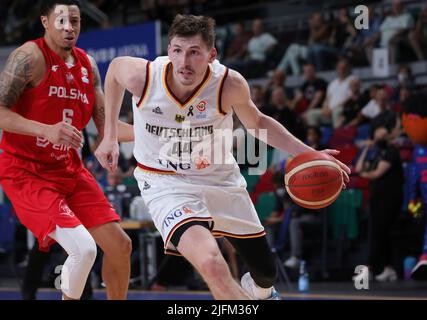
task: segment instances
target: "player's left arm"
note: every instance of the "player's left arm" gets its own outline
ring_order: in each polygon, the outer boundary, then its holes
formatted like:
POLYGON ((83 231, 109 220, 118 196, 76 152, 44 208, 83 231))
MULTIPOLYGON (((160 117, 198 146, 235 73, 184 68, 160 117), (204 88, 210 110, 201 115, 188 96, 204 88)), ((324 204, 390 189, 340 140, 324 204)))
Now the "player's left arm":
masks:
MULTIPOLYGON (((276 148, 294 155, 309 151, 316 151, 304 143, 292 134, 282 125, 274 119, 262 113, 256 106, 251 99, 249 86, 246 80, 236 71, 231 70, 224 86, 223 98, 224 106, 233 109, 240 120, 246 129, 254 129, 257 138, 262 139, 263 137, 259 135, 259 129, 267 129, 267 138, 264 142, 276 148)), ((346 180, 348 180, 347 174, 351 172, 347 166, 337 160, 337 161, 345 173, 346 180)), ((321 150, 333 156, 340 154, 338 150, 321 150)))
MULTIPOLYGON (((94 58, 88 55, 90 61, 92 66, 93 75, 94 81, 93 79, 95 90, 95 102, 93 110, 92 117, 99 133, 102 138, 104 136, 105 114, 105 102, 101 79, 98 67, 94 58)), ((123 142, 134 141, 134 135, 133 126, 124 122, 119 120, 118 123, 118 141, 123 142)))

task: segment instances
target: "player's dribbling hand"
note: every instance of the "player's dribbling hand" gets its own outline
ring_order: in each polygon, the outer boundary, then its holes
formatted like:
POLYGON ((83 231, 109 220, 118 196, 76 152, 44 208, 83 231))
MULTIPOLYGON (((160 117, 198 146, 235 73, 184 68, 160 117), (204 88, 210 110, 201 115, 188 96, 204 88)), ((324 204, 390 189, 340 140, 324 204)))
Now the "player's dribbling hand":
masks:
POLYGON ((116 171, 118 162, 119 152, 119 146, 117 141, 113 141, 108 139, 103 139, 98 147, 95 152, 96 157, 104 169, 105 168, 109 173, 113 173, 116 171))
POLYGON ((45 130, 44 137, 46 139, 50 142, 55 145, 63 145, 71 148, 78 149, 83 147, 83 138, 81 133, 78 129, 71 125, 65 122, 60 122, 53 125, 48 125, 45 130))
MULTIPOLYGON (((342 170, 343 178, 343 189, 346 189, 346 184, 350 181, 349 176, 351 173, 351 172, 350 168, 340 161, 335 158, 336 161, 342 170)), ((340 150, 326 149, 321 151, 319 151, 328 154, 334 157, 340 153, 340 150)))

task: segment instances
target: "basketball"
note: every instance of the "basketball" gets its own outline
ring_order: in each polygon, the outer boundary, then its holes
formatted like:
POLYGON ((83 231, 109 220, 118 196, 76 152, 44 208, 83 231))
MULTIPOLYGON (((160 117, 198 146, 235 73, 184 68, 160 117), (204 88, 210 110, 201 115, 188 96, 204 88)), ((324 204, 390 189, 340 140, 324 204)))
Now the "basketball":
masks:
POLYGON ((308 209, 318 209, 326 207, 335 201, 341 192, 343 183, 343 177, 340 167, 335 159, 331 156, 327 154, 315 151, 311 151, 300 154, 289 161, 286 167, 285 174, 285 187, 292 200, 297 204, 308 209))

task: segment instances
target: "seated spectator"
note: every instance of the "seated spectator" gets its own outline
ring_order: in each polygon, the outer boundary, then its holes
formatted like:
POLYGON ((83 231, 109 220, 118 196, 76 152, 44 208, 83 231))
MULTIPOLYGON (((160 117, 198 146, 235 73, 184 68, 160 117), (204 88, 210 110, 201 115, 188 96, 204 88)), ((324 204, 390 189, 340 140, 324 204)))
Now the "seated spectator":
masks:
POLYGON ((403 107, 408 100, 412 95, 412 90, 409 88, 405 87, 401 87, 399 91, 399 96, 398 100, 391 108, 392 111, 400 115, 403 110, 403 107))
POLYGON ((29 20, 29 16, 31 15, 35 5, 34 1, 26 0, 15 0, 10 3, 7 8, 7 15, 5 16, 4 29, 5 41, 7 44, 11 44, 20 42, 25 41, 24 36, 27 28, 27 24, 29 20))
POLYGON ((376 46, 380 37, 380 27, 382 20, 380 16, 375 13, 375 7, 372 5, 368 6, 369 18, 369 28, 359 30, 355 40, 350 47, 346 57, 353 59, 357 59, 360 55, 364 54, 369 64, 372 64, 373 50, 376 46))
POLYGON ((272 92, 269 105, 267 114, 269 115, 287 128, 292 134, 296 135, 297 125, 297 121, 296 116, 290 108, 290 101, 286 95, 282 87, 276 87, 272 92))
POLYGON ((321 144, 322 134, 319 128, 320 127, 308 127, 306 130, 306 136, 305 143, 311 147, 316 150, 323 150, 327 147, 321 144))
POLYGON ((321 78, 317 77, 316 72, 315 66, 310 63, 305 63, 303 67, 303 73, 304 81, 302 85, 297 91, 296 95, 291 103, 291 108, 298 114, 305 114, 306 111, 314 109, 319 109, 321 108, 325 98, 327 86, 327 82, 321 78))
POLYGON ((390 100, 396 103, 399 99, 400 89, 403 88, 407 88, 411 90, 413 90, 415 86, 415 79, 414 79, 411 67, 408 65, 400 65, 398 69, 397 76, 398 85, 394 88, 393 89, 392 93, 390 96, 390 100))
POLYGON ((425 3, 416 22, 414 30, 410 32, 410 37, 412 45, 413 43, 413 48, 417 56, 418 60, 425 60, 427 55, 427 3, 425 3))
POLYGON ((387 128, 378 126, 374 131, 373 140, 364 149, 358 160, 355 171, 362 177, 370 180, 370 190, 368 222, 369 226, 369 242, 368 265, 373 273, 383 271, 374 278, 381 282, 397 280, 397 274, 392 265, 392 248, 390 231, 402 207, 403 197, 403 184, 404 176, 399 151, 390 143, 391 139, 387 128), (368 150, 371 150, 371 156, 368 157, 368 150))
POLYGON ((249 41, 251 37, 250 33, 245 31, 243 21, 235 23, 233 28, 234 34, 232 39, 230 43, 227 48, 224 64, 227 65, 234 62, 238 60, 242 60, 246 53, 249 41))
POLYGON ((387 128, 388 132, 393 139, 399 136, 401 128, 400 124, 400 120, 395 112, 390 109, 389 103, 389 99, 388 94, 384 88, 382 88, 377 91, 376 97, 376 101, 378 105, 379 109, 379 114, 373 118, 370 124, 371 128, 370 132, 372 137, 377 128, 382 127, 387 128))
POLYGON ((380 39, 380 46, 389 49, 390 57, 390 63, 395 65, 398 61, 399 48, 402 43, 409 44, 415 51, 414 44, 414 37, 409 37, 409 32, 414 26, 414 19, 410 14, 404 11, 404 7, 401 0, 392 0, 392 12, 383 22, 380 27, 381 34, 380 39))
POLYGON ((351 67, 347 59, 340 58, 336 66, 337 78, 328 85, 325 101, 321 109, 312 109, 306 112, 305 119, 309 126, 315 126, 332 124, 335 129, 340 126, 340 116, 342 112, 342 105, 349 97, 351 93, 350 88, 350 81, 356 77, 351 74, 351 67))
POLYGON ((374 118, 380 113, 380 107, 379 107, 376 99, 376 95, 378 91, 381 87, 379 84, 374 84, 370 86, 369 93, 370 100, 369 101, 361 110, 358 114, 356 118, 351 123, 351 125, 357 126, 374 118))
POLYGON ((270 33, 264 32, 263 22, 259 19, 255 19, 252 24, 252 30, 253 36, 250 38, 247 49, 247 55, 244 60, 238 61, 233 62, 229 64, 229 67, 236 70, 249 77, 257 76, 256 72, 259 68, 264 67, 266 60, 267 54, 272 51, 278 42, 270 33))
POLYGON ((290 206, 292 202, 289 196, 286 192, 284 185, 284 172, 280 169, 275 172, 272 178, 272 182, 274 186, 275 204, 272 214, 266 218, 263 222, 263 224, 268 231, 269 237, 271 237, 272 244, 275 240, 279 225, 283 221, 285 210, 290 206))
POLYGON ((336 54, 336 50, 333 44, 332 29, 330 24, 324 20, 320 13, 315 13, 312 18, 314 21, 312 22, 314 26, 311 30, 311 36, 309 40, 308 47, 308 60, 315 65, 318 71, 322 71, 326 70, 329 65, 332 57, 335 62, 336 54))
POLYGON ((338 12, 338 17, 333 22, 331 38, 332 40, 331 44, 335 47, 339 55, 344 56, 351 47, 357 36, 357 32, 354 26, 354 21, 352 21, 346 8, 341 8, 338 12))
POLYGON ((122 183, 122 179, 120 170, 118 170, 114 173, 107 173, 107 185, 104 190, 105 195, 120 217, 123 217, 124 212, 123 211, 123 206, 122 202, 123 198, 122 196, 122 192, 125 187, 122 183))
POLYGON ((255 105, 261 110, 266 109, 266 104, 265 93, 261 85, 256 84, 252 84, 254 85, 251 85, 250 90, 251 98, 255 105))
POLYGON ((273 73, 265 88, 264 87, 265 97, 265 101, 269 101, 271 97, 272 91, 277 88, 282 88, 289 99, 293 99, 293 90, 289 88, 286 87, 286 75, 282 70, 278 69, 273 72, 273 73))
MULTIPOLYGON (((308 22, 309 26, 309 38, 307 42, 301 43, 294 43, 290 44, 285 53, 283 57, 276 68, 276 70, 282 70, 285 74, 290 67, 292 74, 297 75, 301 74, 300 60, 308 60, 308 52, 309 46, 329 41, 328 40, 330 30, 328 25, 323 18, 320 12, 314 12, 310 17, 308 22)), ((314 61, 315 64, 318 61, 314 61)))
POLYGON ((341 117, 341 124, 345 126, 347 125, 354 126, 357 122, 358 115, 361 111, 368 101, 369 97, 365 94, 362 93, 360 80, 357 78, 353 78, 350 82, 350 89, 351 93, 348 99, 343 103, 343 109, 341 117))
MULTIPOLYGON (((317 210, 309 210, 293 204, 292 206, 291 217, 289 228, 290 242, 291 251, 290 258, 284 262, 284 266, 291 268, 298 268, 302 257, 303 257, 303 232, 306 225, 316 225, 321 223, 322 219, 321 213, 317 210)), ((324 146, 320 144, 321 138, 321 133, 318 127, 308 127, 306 135, 306 144, 317 150, 323 150, 324 146)))

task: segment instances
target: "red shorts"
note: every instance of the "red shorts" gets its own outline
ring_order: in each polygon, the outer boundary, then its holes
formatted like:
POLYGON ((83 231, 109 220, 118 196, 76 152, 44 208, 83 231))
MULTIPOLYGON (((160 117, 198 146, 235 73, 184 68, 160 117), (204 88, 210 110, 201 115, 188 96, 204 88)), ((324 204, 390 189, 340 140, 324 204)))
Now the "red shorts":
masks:
POLYGON ((55 241, 47 236, 59 226, 63 228, 72 228, 82 224, 87 229, 115 221, 121 220, 102 192, 92 174, 79 163, 59 168, 54 168, 41 164, 20 159, 5 153, 0 155, 0 181, 6 194, 12 203, 20 222, 30 230, 38 240, 40 250, 47 251, 55 241))

